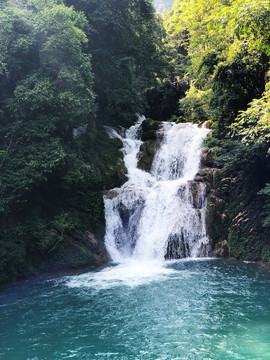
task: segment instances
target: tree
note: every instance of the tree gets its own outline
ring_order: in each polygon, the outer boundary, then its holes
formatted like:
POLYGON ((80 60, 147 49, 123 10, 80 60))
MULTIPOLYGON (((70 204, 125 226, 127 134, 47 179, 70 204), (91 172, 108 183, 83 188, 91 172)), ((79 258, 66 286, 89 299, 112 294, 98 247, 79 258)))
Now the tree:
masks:
POLYGON ((73 5, 76 9, 84 12, 89 22, 89 26, 87 50, 92 56, 93 70, 95 77, 95 90, 99 107, 98 117, 108 123, 121 124, 130 124, 134 119, 136 112, 143 112, 145 107, 145 90, 155 84, 157 77, 162 78, 167 75, 166 71, 168 67, 166 63, 167 55, 163 40, 163 31, 161 21, 156 15, 151 1, 147 0, 78 0, 67 0, 67 5, 73 5))
POLYGON ((0 259, 0 281, 11 277, 41 261, 50 249, 56 249, 55 244, 62 244, 62 239, 66 232, 61 235, 61 243, 52 230, 60 216, 64 213, 69 232, 74 222, 69 209, 63 212, 61 203, 57 195, 75 181, 84 179, 86 164, 80 157, 80 141, 73 138, 73 129, 88 123, 89 129, 93 128, 95 112, 94 95, 92 90, 93 80, 90 55, 83 51, 83 46, 87 41, 84 31, 87 21, 82 13, 78 13, 55 0, 26 0, 7 2, 0 7, 0 102, 1 106, 0 115, 0 225, 1 229, 0 244, 2 257, 0 259), (69 182, 64 178, 68 175, 69 182))
POLYGON ((208 117, 215 122, 218 136, 222 137, 229 132, 229 127, 236 117, 239 110, 245 110, 249 102, 254 98, 259 98, 264 90, 264 77, 268 68, 269 36, 269 27, 267 21, 270 9, 269 3, 263 0, 251 0, 247 1, 237 0, 230 1, 222 0, 209 0, 205 1, 197 0, 179 0, 174 3, 172 11, 168 13, 165 19, 167 30, 175 43, 177 38, 181 45, 186 50, 190 65, 186 67, 187 76, 191 77, 194 87, 201 91, 211 92, 211 98, 207 97, 208 117))
POLYGON ((72 129, 90 121, 94 110, 94 96, 92 90, 92 75, 89 55, 83 53, 82 46, 87 40, 83 31, 86 21, 83 15, 53 0, 44 3, 37 1, 25 1, 18 6, 8 4, 1 9, 0 43, 2 51, 0 84, 1 102, 1 175, 1 200, 7 205, 11 200, 22 196, 32 187, 41 181, 45 181, 55 168, 65 161, 67 154, 64 142, 67 140, 72 141, 72 129))

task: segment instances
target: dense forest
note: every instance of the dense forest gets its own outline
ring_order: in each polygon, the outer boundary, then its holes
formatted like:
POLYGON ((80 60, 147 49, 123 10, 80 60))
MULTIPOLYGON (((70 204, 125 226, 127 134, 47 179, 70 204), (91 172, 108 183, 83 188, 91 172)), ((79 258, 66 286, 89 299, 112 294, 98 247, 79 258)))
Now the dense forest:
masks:
POLYGON ((103 125, 117 125, 126 126, 134 122, 136 112, 147 113, 147 92, 160 91, 169 73, 168 60, 169 56, 164 44, 164 31, 151 2, 147 0, 75 0, 20 0, 2 2, 0 9, 0 100, 1 104, 0 117, 0 222, 1 230, 0 281, 5 280, 43 266, 52 267, 76 266, 99 263, 106 258, 102 245, 93 236, 104 222, 102 191, 120 184, 125 178, 125 171, 120 155, 121 142, 109 139, 103 125))
POLYGON ((270 224, 269 120, 270 112, 269 66, 270 46, 270 4, 264 0, 236 0, 228 1, 176 0, 171 11, 166 12, 162 19, 156 13, 151 0, 16 0, 0 2, 0 210, 0 282, 41 269, 49 270, 70 266, 75 267, 107 261, 102 242, 103 207, 102 192, 125 181, 125 170, 121 157, 121 141, 110 139, 104 129, 104 125, 126 127, 134 122, 137 113, 143 113, 155 120, 171 120, 201 122, 207 121, 213 132, 208 141, 208 166, 214 170, 215 199, 209 199, 209 204, 224 219, 212 225, 212 244, 228 239, 230 255, 246 259, 270 261, 270 244, 268 235, 270 224))

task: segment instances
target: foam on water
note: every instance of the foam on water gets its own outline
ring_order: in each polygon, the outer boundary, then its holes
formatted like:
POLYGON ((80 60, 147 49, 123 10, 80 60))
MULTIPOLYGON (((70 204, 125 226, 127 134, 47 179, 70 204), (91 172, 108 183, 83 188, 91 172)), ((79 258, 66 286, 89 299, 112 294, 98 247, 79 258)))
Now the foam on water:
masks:
POLYGON ((92 272, 80 275, 73 276, 64 278, 67 286, 72 288, 85 287, 96 288, 94 289, 99 290, 121 286, 133 287, 149 283, 155 281, 162 281, 167 279, 176 274, 176 271, 167 267, 164 262, 154 261, 143 262, 133 259, 114 266, 108 267, 98 272, 92 272))

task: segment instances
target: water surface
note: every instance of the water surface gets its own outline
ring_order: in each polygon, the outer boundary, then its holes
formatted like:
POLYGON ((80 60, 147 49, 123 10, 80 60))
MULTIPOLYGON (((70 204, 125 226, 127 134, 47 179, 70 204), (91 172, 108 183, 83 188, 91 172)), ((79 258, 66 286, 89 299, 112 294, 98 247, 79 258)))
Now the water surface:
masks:
POLYGON ((155 262, 142 264, 135 261, 107 267, 96 271, 78 275, 59 277, 55 279, 26 281, 0 290, 0 358, 7 360, 59 360, 63 359, 116 360, 174 360, 178 359, 199 360, 225 360, 229 359, 270 360, 270 271, 254 264, 213 260, 183 260, 164 263, 155 262))

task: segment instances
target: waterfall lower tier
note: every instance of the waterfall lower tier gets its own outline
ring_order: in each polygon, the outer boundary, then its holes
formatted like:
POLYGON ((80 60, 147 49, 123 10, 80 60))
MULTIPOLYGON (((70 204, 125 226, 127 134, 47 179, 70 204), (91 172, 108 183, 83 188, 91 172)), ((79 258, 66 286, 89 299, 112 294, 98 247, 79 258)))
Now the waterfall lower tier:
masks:
POLYGON ((124 161, 128 171, 128 180, 122 187, 111 190, 104 198, 106 222, 106 228, 105 243, 108 251, 113 261, 122 262, 129 258, 147 260, 177 259, 187 257, 200 257, 207 256, 209 251, 209 244, 206 232, 205 220, 206 202, 205 185, 193 181, 199 169, 201 156, 201 145, 209 130, 190 124, 163 123, 159 134, 162 139, 159 149, 155 155, 150 173, 137 169, 138 155, 142 142, 139 138, 141 122, 139 121, 127 131, 124 137, 112 130, 111 136, 118 136, 123 142, 124 161))

